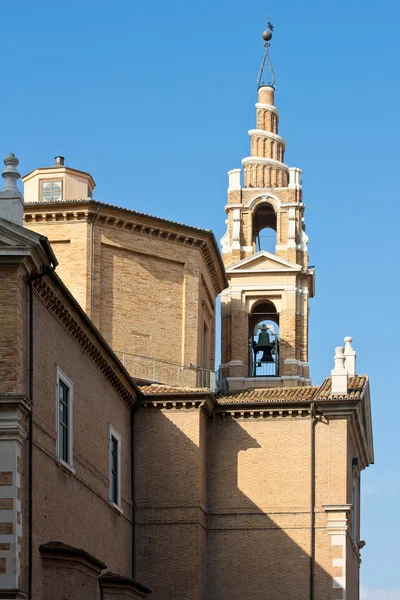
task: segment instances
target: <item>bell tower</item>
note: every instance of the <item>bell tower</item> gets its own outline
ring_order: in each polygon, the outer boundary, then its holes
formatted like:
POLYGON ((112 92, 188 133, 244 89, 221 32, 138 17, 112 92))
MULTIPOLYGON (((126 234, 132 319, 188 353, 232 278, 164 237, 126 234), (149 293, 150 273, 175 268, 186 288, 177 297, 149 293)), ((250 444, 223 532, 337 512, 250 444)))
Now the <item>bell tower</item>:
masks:
POLYGON ((251 152, 249 157, 242 159, 243 169, 229 171, 228 202, 225 208, 227 230, 221 241, 223 258, 230 286, 221 295, 222 363, 231 390, 248 388, 301 386, 310 384, 308 357, 308 326, 309 298, 314 297, 314 269, 308 266, 307 236, 305 232, 304 207, 302 196, 301 169, 287 166, 284 159, 286 142, 279 134, 279 113, 275 105, 275 78, 269 53, 270 42, 274 27, 267 20, 267 28, 263 35, 265 51, 258 78, 258 100, 256 104, 256 128, 249 131, 251 152))

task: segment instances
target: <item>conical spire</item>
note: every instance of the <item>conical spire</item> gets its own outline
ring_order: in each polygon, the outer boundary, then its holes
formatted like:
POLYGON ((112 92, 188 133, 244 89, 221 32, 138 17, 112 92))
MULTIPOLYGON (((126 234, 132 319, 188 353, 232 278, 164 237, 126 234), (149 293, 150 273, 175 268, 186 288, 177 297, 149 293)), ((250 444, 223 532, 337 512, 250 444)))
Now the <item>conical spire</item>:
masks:
POLYGON ((244 167, 244 188, 286 188, 289 183, 289 169, 284 160, 286 145, 285 140, 278 134, 279 113, 275 105, 274 97, 275 89, 275 78, 269 54, 269 43, 272 38, 274 26, 267 20, 267 26, 262 35, 264 42, 265 52, 258 78, 258 101, 256 105, 256 129, 251 129, 249 133, 251 140, 251 155, 243 159, 242 163, 244 167))

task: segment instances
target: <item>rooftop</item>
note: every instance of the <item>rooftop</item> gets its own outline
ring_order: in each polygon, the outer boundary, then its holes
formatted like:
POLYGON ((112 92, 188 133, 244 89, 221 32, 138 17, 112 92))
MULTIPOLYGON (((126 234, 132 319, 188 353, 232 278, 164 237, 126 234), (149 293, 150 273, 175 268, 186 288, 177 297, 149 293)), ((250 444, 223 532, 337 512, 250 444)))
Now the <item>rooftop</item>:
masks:
MULTIPOLYGON (((218 396, 217 400, 219 405, 238 404, 262 404, 296 403, 316 401, 350 399, 360 399, 368 378, 364 375, 361 375, 348 378, 348 393, 345 395, 332 395, 331 390, 331 377, 328 377, 321 386, 310 386, 279 388, 257 388, 249 390, 228 393, 218 396)), ((207 388, 176 387, 167 385, 155 384, 140 387, 141 392, 147 396, 174 396, 179 395, 202 394, 211 393, 207 388)))

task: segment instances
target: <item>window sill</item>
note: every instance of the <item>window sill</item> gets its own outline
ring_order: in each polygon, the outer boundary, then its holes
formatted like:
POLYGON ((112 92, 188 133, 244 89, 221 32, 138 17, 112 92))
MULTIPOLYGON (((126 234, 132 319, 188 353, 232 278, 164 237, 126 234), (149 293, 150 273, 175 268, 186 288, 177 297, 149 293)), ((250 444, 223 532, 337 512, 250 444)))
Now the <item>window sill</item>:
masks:
POLYGON ((57 458, 56 461, 57 465, 63 469, 66 472, 71 475, 74 475, 76 472, 76 470, 69 464, 62 460, 63 459, 57 458))
POLYGON ((109 505, 110 507, 116 514, 121 515, 123 514, 123 511, 121 507, 116 504, 112 502, 109 502, 109 505))

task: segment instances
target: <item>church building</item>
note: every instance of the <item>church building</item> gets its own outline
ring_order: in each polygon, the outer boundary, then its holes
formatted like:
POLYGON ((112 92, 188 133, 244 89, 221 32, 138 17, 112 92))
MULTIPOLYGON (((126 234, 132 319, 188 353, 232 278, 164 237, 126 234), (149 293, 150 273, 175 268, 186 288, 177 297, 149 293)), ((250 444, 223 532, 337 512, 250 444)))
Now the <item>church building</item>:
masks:
POLYGON ((258 79, 255 128, 250 130, 250 156, 243 159, 242 167, 229 172, 226 230, 220 250, 212 232, 96 200, 93 175, 69 166, 60 155, 52 166, 39 167, 22 177, 24 194, 18 190, 18 159, 11 153, 4 160, 4 186, 0 198, 0 598, 40 600, 244 600, 359 600, 359 567, 364 543, 360 529, 360 482, 362 470, 374 462, 369 377, 358 374, 351 336, 335 348, 333 369, 321 384, 312 385, 308 356, 309 300, 314 297, 314 268, 309 265, 300 168, 285 165, 286 142, 278 133, 279 113, 275 103, 275 79, 269 55, 273 27, 269 23, 263 35, 265 51, 258 79), (221 296, 221 341, 216 339, 216 297, 221 296), (221 366, 215 368, 215 349, 221 342, 221 366))

